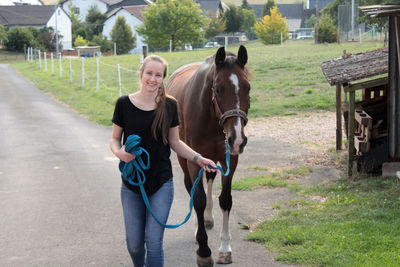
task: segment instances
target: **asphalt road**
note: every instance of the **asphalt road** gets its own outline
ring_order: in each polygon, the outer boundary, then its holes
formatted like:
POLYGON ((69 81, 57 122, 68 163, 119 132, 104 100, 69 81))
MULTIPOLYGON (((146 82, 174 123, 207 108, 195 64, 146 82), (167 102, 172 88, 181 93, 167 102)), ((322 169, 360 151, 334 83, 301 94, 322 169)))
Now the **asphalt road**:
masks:
MULTIPOLYGON (((120 180, 117 166, 118 162, 109 150, 111 127, 104 127, 88 121, 84 118, 36 88, 34 84, 26 80, 8 65, 0 65, 0 266, 132 266, 125 245, 124 232, 120 199, 120 180)), ((232 232, 233 264, 227 266, 284 266, 272 260, 272 255, 266 252, 262 245, 242 240, 248 231, 241 229, 240 225, 253 223, 272 214, 270 206, 274 203, 287 198, 288 193, 286 189, 270 190, 259 190, 248 192, 233 192, 234 204, 230 223, 232 232)), ((295 147, 265 139, 250 138, 239 164, 238 174, 249 174, 245 167, 286 162, 291 158, 301 157, 303 152, 295 147)), ((195 266, 195 251, 194 226, 192 218, 186 225, 174 230, 167 229, 165 237, 165 267, 183 266, 195 266)), ((188 197, 183 185, 183 176, 174 154, 173 159, 174 168, 175 198, 169 223, 177 223, 182 221, 188 211, 188 197)), ((215 260, 218 254, 221 219, 217 198, 219 190, 217 181, 214 191, 215 200, 214 204, 215 228, 209 231, 209 241, 215 260)))

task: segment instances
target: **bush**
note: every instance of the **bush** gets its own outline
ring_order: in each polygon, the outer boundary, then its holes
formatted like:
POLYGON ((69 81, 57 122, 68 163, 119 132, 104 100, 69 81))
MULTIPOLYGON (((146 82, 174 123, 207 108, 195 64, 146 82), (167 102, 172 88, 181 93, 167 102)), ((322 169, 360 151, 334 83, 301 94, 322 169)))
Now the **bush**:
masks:
POLYGON ((33 46, 34 37, 32 33, 29 29, 17 27, 12 29, 8 32, 8 39, 5 43, 6 50, 23 52, 24 50, 24 45, 26 45, 26 47, 33 46))
POLYGON ((74 45, 75 47, 80 46, 86 46, 88 45, 88 41, 83 38, 82 36, 78 35, 74 42, 74 45))
POLYGON ((94 36, 92 41, 88 43, 90 44, 88 45, 100 46, 101 48, 101 52, 107 52, 112 50, 112 41, 108 40, 105 36, 101 35, 97 35, 95 36, 94 36))
POLYGON ((323 14, 320 19, 319 21, 318 30, 318 43, 325 43, 323 42, 329 43, 333 43, 337 41, 337 28, 334 26, 333 21, 329 15, 327 14, 323 14))

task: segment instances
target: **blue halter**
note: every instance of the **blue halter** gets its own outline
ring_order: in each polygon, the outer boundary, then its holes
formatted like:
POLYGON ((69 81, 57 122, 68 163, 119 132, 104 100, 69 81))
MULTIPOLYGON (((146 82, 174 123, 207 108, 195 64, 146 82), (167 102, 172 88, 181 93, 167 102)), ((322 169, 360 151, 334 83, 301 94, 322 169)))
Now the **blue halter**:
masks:
MULTIPOLYGON (((147 151, 143 148, 138 146, 142 139, 137 135, 130 135, 127 139, 125 144, 125 148, 126 152, 130 153, 136 156, 135 159, 127 163, 120 160, 119 169, 124 179, 134 186, 139 186, 141 191, 142 197, 147 208, 155 220, 163 227, 172 229, 177 228, 182 225, 188 221, 191 215, 193 206, 193 197, 196 185, 200 182, 203 175, 204 170, 205 169, 201 168, 195 181, 194 182, 190 192, 191 198, 190 197, 189 207, 190 209, 184 221, 178 224, 170 225, 162 223, 154 214, 150 204, 146 193, 144 188, 145 178, 144 170, 149 169, 150 165, 150 157, 147 151), (144 152, 147 157, 147 164, 144 163, 141 157, 144 152), (133 182, 135 178, 137 178, 137 182, 133 182)), ((224 174, 222 167, 217 165, 217 169, 220 170, 222 175, 226 177, 229 173, 230 157, 229 145, 226 141, 226 158, 227 170, 224 174)), ((213 168, 210 164, 208 167, 213 168)))

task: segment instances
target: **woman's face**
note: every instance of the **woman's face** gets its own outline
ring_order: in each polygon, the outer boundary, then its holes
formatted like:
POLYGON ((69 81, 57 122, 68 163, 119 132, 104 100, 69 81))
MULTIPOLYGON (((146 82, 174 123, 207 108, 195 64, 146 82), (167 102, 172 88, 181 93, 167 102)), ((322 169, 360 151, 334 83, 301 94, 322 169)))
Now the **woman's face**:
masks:
POLYGON ((157 61, 153 60, 148 62, 144 68, 141 73, 141 86, 142 90, 149 92, 157 92, 158 89, 162 83, 164 79, 163 75, 164 73, 164 68, 163 64, 157 61))

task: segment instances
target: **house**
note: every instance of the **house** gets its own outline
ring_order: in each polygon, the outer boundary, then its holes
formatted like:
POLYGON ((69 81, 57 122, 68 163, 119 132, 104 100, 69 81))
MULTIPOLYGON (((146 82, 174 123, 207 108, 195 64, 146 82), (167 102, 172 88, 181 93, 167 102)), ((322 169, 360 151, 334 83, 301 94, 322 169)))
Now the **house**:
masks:
MULTIPOLYGON (((320 10, 327 6, 329 3, 333 3, 335 1, 333 0, 318 0, 318 8, 320 10)), ((312 9, 316 8, 316 2, 317 0, 307 0, 307 9, 312 9)))
POLYGON ((63 49, 68 49, 72 48, 72 41, 71 22, 70 18, 62 8, 52 5, 17 5, 13 6, 0 6, 0 24, 10 29, 16 27, 33 27, 38 28, 51 27, 58 30, 58 32, 61 36, 61 41, 63 49))
POLYGON ((98 10, 102 13, 107 13, 122 6, 145 5, 153 2, 149 0, 84 0, 86 1, 78 0, 62 0, 60 3, 65 11, 69 14, 70 12, 70 8, 72 7, 74 12, 78 17, 80 21, 85 21, 85 19, 89 10, 92 6, 96 6, 98 10))
POLYGON ((200 9, 201 9, 203 14, 208 14, 210 13, 214 15, 217 15, 224 12, 228 7, 226 4, 219 0, 196 0, 195 2, 199 4, 200 4, 200 9))
POLYGON ((43 5, 43 2, 39 0, 0 0, 0 6, 5 6, 22 5, 43 5))
POLYGON ((136 35, 136 47, 128 53, 142 54, 143 50, 143 46, 147 45, 143 42, 143 37, 137 34, 135 27, 139 25, 143 24, 143 12, 148 5, 140 5, 138 6, 123 6, 116 9, 107 14, 107 18, 104 24, 103 31, 103 35, 110 39, 111 32, 117 18, 121 16, 125 18, 126 22, 131 28, 133 34, 136 35))
POLYGON ((119 2, 110 6, 107 12, 108 13, 114 10, 115 9, 119 8, 123 6, 139 6, 146 5, 154 3, 153 2, 149 0, 122 0, 124 1, 119 1, 119 2))
MULTIPOLYGON (((296 4, 277 4, 277 6, 280 12, 285 19, 289 30, 289 33, 293 33, 300 28, 301 28, 301 25, 303 17, 303 9, 304 11, 303 3, 298 3, 296 4)), ((251 5, 251 6, 255 12, 257 18, 262 18, 264 5, 263 5, 257 4, 259 5, 251 5)))

